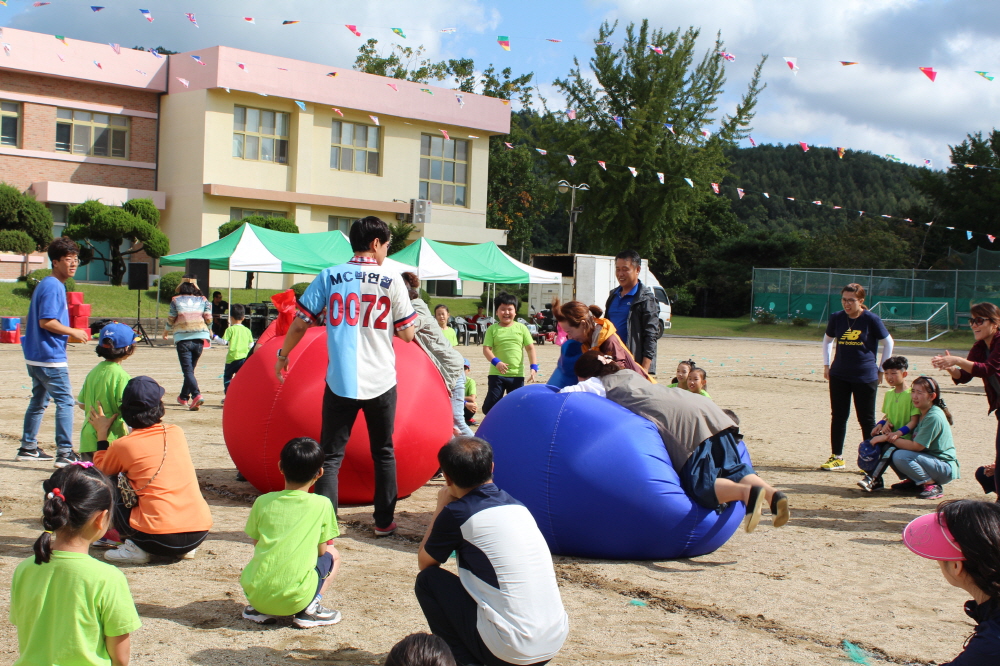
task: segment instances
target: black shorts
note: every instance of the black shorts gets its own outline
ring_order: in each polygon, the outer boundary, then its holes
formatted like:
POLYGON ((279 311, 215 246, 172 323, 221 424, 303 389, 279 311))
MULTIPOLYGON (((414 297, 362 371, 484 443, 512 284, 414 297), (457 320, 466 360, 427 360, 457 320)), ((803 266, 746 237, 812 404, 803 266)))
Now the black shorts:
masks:
POLYGON ((698 446, 679 473, 682 486, 686 493, 699 504, 709 509, 719 509, 720 505, 715 492, 714 483, 717 478, 726 478, 736 482, 748 475, 755 473, 753 467, 741 459, 737 441, 731 432, 727 430, 710 437, 698 446))
POLYGON ((331 552, 327 551, 322 555, 318 557, 317 564, 315 568, 319 578, 316 594, 319 595, 323 585, 326 580, 331 574, 334 562, 333 556, 331 552))

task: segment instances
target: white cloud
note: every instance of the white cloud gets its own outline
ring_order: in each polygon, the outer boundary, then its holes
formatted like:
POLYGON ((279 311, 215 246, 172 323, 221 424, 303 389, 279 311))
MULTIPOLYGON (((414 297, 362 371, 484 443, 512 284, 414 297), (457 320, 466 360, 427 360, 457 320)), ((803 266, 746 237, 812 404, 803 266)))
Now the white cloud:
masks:
POLYGON ((720 28, 728 51, 737 54, 738 61, 727 67, 728 90, 721 110, 732 109, 762 52, 770 55, 764 74, 768 87, 761 96, 754 125, 755 140, 785 143, 804 142, 896 154, 905 161, 917 164, 930 157, 938 167, 948 164, 948 145, 961 142, 968 132, 992 130, 1000 100, 1000 86, 975 75, 974 70, 988 70, 1000 43, 1000 5, 994 0, 879 0, 811 0, 805 3, 769 0, 716 0, 711 3, 687 0, 667 4, 636 0, 606 1, 608 19, 620 21, 619 30, 629 22, 649 18, 652 26, 668 28, 701 26, 703 47, 708 48, 720 28), (797 56, 800 72, 793 76, 781 57, 797 56), (940 73, 933 84, 917 68, 932 66, 940 73), (844 67, 839 60, 856 61, 862 64, 844 67))

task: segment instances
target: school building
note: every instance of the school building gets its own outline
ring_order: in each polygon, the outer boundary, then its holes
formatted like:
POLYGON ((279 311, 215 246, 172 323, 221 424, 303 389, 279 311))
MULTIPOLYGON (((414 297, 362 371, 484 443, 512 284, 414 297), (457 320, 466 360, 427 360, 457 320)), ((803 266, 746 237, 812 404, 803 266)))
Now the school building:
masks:
MULTIPOLYGON (((254 214, 283 216, 295 221, 301 233, 343 230, 356 218, 373 214, 387 220, 410 219, 418 227, 411 237, 459 243, 506 242, 504 231, 485 228, 489 137, 509 132, 510 107, 502 100, 270 55, 220 46, 159 58, 150 53, 73 40, 66 45, 49 35, 4 29, 3 41, 12 45, 7 58, 0 58, 0 103, 17 120, 6 123, 0 154, 0 179, 33 193, 52 208, 58 226, 67 206, 95 197, 109 204, 140 196, 152 197, 161 211, 161 228, 171 240, 171 253, 191 250, 218 239, 218 226, 254 214), (17 124, 16 135, 8 139, 6 128, 17 124)), ((260 275, 259 287, 281 287, 308 277, 260 275)), ((211 276, 213 288, 228 284, 225 273, 211 276)), ((233 273, 233 286, 242 286, 245 274, 233 273)), ((466 284, 466 293, 478 293, 476 285, 466 284)))

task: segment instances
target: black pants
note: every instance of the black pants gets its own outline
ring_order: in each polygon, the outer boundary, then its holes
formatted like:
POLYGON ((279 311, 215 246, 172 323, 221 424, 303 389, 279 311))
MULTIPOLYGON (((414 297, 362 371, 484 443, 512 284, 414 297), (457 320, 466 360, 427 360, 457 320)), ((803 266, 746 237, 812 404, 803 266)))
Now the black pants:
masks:
POLYGON ((177 352, 184 379, 179 397, 184 400, 198 396, 200 392, 194 372, 201 355, 204 350, 204 339, 194 339, 192 340, 181 340, 176 343, 177 352))
MULTIPOLYGON (((208 535, 209 531, 189 532, 166 534, 150 534, 139 531, 131 526, 130 519, 132 509, 125 506, 116 485, 115 492, 115 508, 113 518, 113 525, 123 539, 129 539, 139 547, 148 553, 156 555, 179 558, 199 546, 208 535)), ((113 483, 117 483, 117 478, 112 478, 113 483)))
POLYGON ((1000 470, 1000 410, 996 410, 996 414, 998 421, 998 427, 995 442, 995 448, 996 452, 994 473, 993 478, 995 491, 997 492, 997 501, 1000 502, 1000 472, 997 471, 1000 470))
MULTIPOLYGON (((471 411, 466 407, 464 410, 464 418, 466 423, 469 424, 475 417, 475 413, 471 411)), ((1000 434, 998 434, 998 438, 1000 438, 1000 434)))
POLYGON ((492 408, 504 395, 524 386, 524 377, 506 377, 498 375, 488 375, 488 392, 483 404, 482 411, 484 415, 489 413, 492 408))
POLYGON ((325 455, 324 474, 316 483, 315 492, 329 498, 338 510, 338 474, 358 411, 363 411, 367 425, 375 476, 374 516, 376 526, 380 528, 388 527, 392 523, 397 496, 396 465, 392 440, 393 434, 397 392, 395 387, 375 398, 364 400, 345 398, 334 394, 327 385, 323 394, 321 444, 325 455))
POLYGON ((862 433, 861 440, 868 439, 875 425, 876 398, 878 383, 851 382, 831 376, 829 382, 830 399, 832 418, 831 425, 831 448, 834 455, 841 456, 843 452, 852 395, 858 422, 862 433))
POLYGON ((225 364, 223 377, 224 381, 224 395, 228 392, 228 388, 232 380, 232 379, 245 362, 246 358, 242 359, 238 359, 232 362, 225 364))
MULTIPOLYGON (((457 663, 461 666, 469 664, 482 664, 488 666, 505 666, 509 664, 493 655, 483 642, 477 630, 478 607, 476 603, 463 586, 458 576, 438 566, 429 566, 418 574, 415 586, 415 593, 432 633, 442 639, 448 644, 457 663)), ((532 666, 539 666, 548 663, 547 659, 532 666)))

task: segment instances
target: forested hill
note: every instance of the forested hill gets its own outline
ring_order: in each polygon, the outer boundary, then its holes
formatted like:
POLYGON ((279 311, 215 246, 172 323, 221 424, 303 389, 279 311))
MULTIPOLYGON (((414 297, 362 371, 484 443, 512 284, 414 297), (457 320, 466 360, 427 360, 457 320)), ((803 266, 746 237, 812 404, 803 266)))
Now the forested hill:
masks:
POLYGON ((871 153, 848 150, 840 160, 835 149, 812 147, 806 153, 797 145, 761 145, 755 148, 738 148, 727 151, 732 175, 724 183, 723 193, 733 199, 733 210, 751 232, 763 228, 773 232, 799 230, 826 231, 858 216, 858 209, 876 217, 883 214, 904 216, 914 205, 923 205, 925 201, 912 184, 922 169, 910 165, 894 162, 871 153), (847 210, 833 210, 830 205, 819 206, 812 204, 815 199, 847 210), (735 187, 743 188, 747 195, 739 201, 735 187), (760 192, 768 192, 771 198, 765 198, 760 192))

